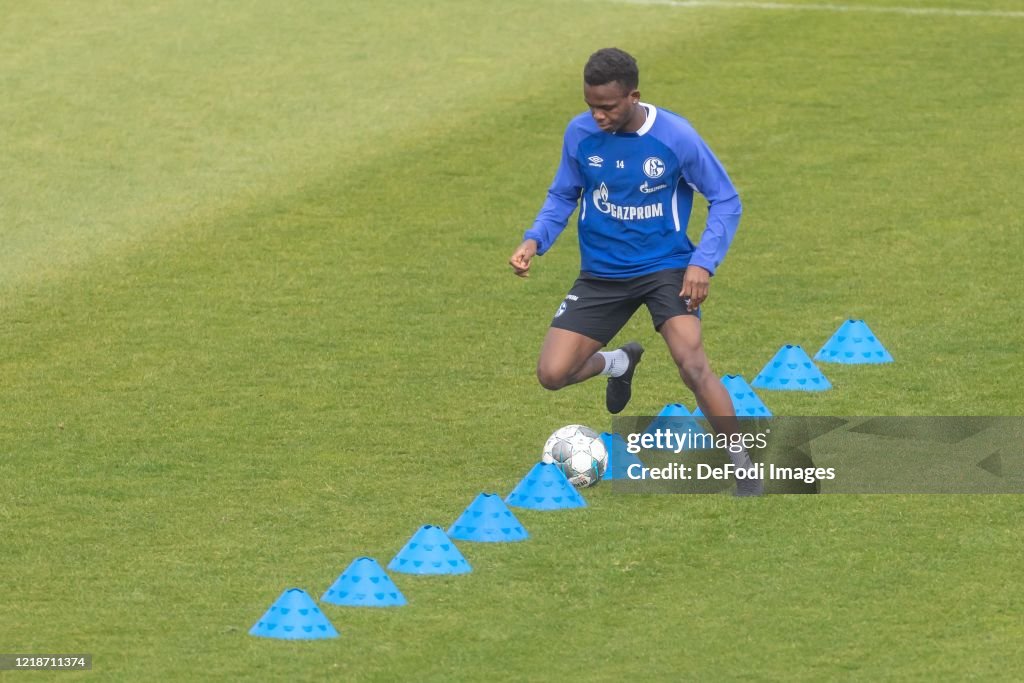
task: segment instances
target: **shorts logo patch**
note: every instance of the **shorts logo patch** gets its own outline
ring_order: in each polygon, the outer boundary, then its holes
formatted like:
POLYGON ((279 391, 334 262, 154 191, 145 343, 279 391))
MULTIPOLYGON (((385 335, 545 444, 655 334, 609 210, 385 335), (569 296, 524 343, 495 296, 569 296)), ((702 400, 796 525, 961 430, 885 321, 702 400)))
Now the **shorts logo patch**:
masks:
POLYGON ((567 302, 563 301, 560 305, 554 317, 557 318, 564 314, 567 307, 567 302))

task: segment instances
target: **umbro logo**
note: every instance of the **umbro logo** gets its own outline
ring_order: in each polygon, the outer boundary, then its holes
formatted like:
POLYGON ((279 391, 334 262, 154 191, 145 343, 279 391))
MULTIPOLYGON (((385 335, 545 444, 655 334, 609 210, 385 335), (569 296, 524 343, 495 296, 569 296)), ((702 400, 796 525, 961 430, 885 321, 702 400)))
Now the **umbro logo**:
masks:
POLYGON ((589 165, 594 167, 601 168, 604 161, 602 157, 595 155, 588 157, 589 165))

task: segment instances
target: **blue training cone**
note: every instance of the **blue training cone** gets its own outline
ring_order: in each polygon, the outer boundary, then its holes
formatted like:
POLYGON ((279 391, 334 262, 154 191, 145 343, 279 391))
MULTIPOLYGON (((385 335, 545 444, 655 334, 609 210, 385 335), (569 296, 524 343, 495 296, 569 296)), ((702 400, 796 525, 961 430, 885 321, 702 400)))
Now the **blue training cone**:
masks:
POLYGON ((407 605, 406 599, 384 570, 374 558, 360 557, 353 561, 321 598, 321 602, 345 606, 383 607, 407 605))
POLYGON ((338 632, 305 591, 297 588, 292 588, 285 591, 250 630, 249 635, 289 640, 308 639, 322 639, 338 637, 338 632))
POLYGON ((526 540, 529 536, 526 530, 500 497, 496 494, 481 493, 464 511, 448 530, 449 537, 457 540, 483 542, 512 542, 526 540))
POLYGON ((450 574, 460 574, 472 572, 472 568, 452 541, 441 528, 431 525, 425 525, 419 529, 388 565, 388 569, 397 572, 421 575, 450 574))
MULTIPOLYGON (((696 444, 703 443, 703 439, 698 440, 693 438, 702 435, 711 435, 694 418, 684 405, 678 403, 666 404, 659 413, 651 422, 645 430, 645 434, 655 436, 658 430, 672 432, 685 443, 696 444)), ((698 450, 699 448, 689 448, 686 450, 698 450)), ((668 441, 663 441, 666 445, 668 441)))
POLYGON ((855 320, 851 319, 844 322, 813 358, 820 361, 850 364, 877 364, 893 362, 893 358, 863 320, 855 320))
POLYGON ((602 476, 603 479, 613 480, 618 479, 627 479, 629 467, 635 464, 643 469, 643 463, 633 454, 628 451, 626 441, 617 433, 602 432, 600 436, 606 448, 608 455, 608 460, 605 472, 602 476))
POLYGON ((557 464, 539 462, 524 477, 507 497, 505 501, 509 506, 540 510, 548 510, 586 507, 586 502, 565 476, 557 464))
POLYGON ((811 360, 801 346, 787 344, 780 349, 772 360, 764 367, 751 384, 752 387, 776 390, 821 391, 830 389, 832 385, 811 360))
MULTIPOLYGON (((772 413, 741 375, 724 375, 721 381, 729 393, 737 418, 762 417, 771 417, 772 413)), ((694 417, 704 417, 699 407, 694 413, 694 417)))

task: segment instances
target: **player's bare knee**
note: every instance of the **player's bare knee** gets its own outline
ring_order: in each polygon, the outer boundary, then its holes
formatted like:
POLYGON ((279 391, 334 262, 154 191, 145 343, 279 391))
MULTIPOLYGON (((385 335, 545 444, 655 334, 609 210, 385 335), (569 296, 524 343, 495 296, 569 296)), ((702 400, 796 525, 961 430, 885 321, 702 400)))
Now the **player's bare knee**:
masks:
POLYGON ((566 374, 558 372, 548 366, 539 365, 537 369, 537 377, 540 384, 547 390, 556 391, 566 386, 568 382, 568 378, 566 374))
POLYGON ((687 359, 683 359, 676 362, 681 377, 684 383, 689 389, 693 390, 701 385, 709 368, 706 363, 699 362, 694 362, 687 359))

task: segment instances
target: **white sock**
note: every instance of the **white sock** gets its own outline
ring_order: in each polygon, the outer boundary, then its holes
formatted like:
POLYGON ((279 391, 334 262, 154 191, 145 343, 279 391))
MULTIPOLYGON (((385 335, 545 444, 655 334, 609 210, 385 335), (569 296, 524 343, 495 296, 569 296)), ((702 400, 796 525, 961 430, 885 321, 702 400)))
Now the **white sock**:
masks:
POLYGON ((605 366, 600 374, 615 377, 622 376, 627 370, 629 366, 629 357, 623 349, 618 349, 610 352, 597 352, 605 359, 605 366))

